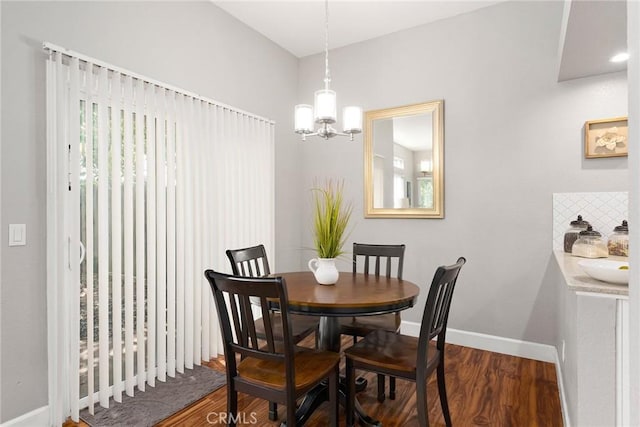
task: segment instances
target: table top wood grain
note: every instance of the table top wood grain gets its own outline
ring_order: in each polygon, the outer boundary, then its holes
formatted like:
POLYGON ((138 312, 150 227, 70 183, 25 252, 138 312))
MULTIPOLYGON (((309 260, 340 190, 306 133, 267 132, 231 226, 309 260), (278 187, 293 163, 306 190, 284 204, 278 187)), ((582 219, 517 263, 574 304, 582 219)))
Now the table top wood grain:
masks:
POLYGON ((359 273, 341 272, 337 284, 328 286, 318 284, 311 271, 303 272, 278 273, 271 276, 283 277, 286 283, 289 302, 289 310, 293 313, 327 316, 349 316, 372 315, 396 312, 412 307, 415 303, 420 290, 418 286, 409 281, 359 273))

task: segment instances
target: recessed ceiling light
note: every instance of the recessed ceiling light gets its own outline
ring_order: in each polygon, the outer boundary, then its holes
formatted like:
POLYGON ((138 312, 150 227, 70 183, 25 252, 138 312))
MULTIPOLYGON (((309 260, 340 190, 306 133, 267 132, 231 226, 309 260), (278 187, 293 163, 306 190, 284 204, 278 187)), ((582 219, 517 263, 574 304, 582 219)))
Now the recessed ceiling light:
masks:
POLYGON ((619 53, 610 58, 610 62, 623 62, 628 60, 629 58, 629 54, 625 52, 621 53, 619 53))

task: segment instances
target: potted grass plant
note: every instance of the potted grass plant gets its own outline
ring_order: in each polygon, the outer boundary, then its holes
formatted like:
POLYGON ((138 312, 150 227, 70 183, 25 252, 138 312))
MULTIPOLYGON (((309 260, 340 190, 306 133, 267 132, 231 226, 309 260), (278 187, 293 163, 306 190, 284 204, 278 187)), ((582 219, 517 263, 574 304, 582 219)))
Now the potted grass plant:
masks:
POLYGON ((312 189, 313 199, 313 235, 315 249, 318 257, 309 261, 309 268, 313 272, 318 283, 325 285, 332 285, 336 283, 339 275, 335 263, 335 259, 344 253, 343 247, 348 235, 347 231, 352 211, 352 207, 350 203, 344 201, 344 183, 329 180, 322 186, 316 186, 312 189))

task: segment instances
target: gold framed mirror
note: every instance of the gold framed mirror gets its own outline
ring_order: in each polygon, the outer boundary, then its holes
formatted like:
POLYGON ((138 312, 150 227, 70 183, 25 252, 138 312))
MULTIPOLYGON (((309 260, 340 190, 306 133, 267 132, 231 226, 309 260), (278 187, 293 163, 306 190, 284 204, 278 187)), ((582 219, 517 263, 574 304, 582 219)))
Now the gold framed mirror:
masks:
POLYGON ((424 103, 365 112, 364 145, 365 218, 444 218, 443 148, 444 140, 443 134, 444 126, 443 99, 424 103))

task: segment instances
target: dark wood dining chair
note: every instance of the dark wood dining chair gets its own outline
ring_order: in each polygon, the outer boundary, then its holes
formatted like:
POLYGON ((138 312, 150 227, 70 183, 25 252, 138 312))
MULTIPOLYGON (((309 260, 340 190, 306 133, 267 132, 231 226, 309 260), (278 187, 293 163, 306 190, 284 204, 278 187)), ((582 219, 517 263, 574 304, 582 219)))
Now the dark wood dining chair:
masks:
POLYGON ((269 401, 286 404, 287 427, 296 427, 296 400, 324 380, 328 380, 329 390, 330 426, 338 426, 338 405, 337 388, 340 357, 339 353, 294 346, 286 287, 284 278, 251 278, 232 276, 207 270, 205 276, 209 282, 213 293, 222 331, 227 380, 227 408, 229 425, 235 426, 238 412, 238 392, 249 394, 269 401), (265 335, 265 339, 258 339, 250 298, 259 298, 265 335), (276 302, 280 308, 280 315, 274 318, 268 313, 269 302, 276 302), (280 323, 281 341, 275 338, 275 323, 280 323))
POLYGON ((437 379, 440 401, 446 425, 452 425, 448 406, 445 383, 444 357, 445 353, 445 338, 450 307, 453 293, 460 270, 466 261, 462 256, 452 266, 440 266, 436 271, 429 290, 421 324, 419 337, 413 337, 382 330, 374 331, 356 344, 345 351, 347 381, 348 385, 347 402, 347 426, 354 426, 355 374, 356 369, 380 373, 416 382, 416 401, 419 426, 424 427, 429 426, 427 403, 427 379, 433 371, 437 369, 437 379), (437 336, 435 343, 431 340, 437 336))
MULTIPOLYGON (((239 249, 227 250, 226 253, 231 265, 233 274, 237 276, 250 277, 267 277, 270 273, 270 268, 264 245, 260 245, 239 249)), ((291 322, 290 326, 294 344, 298 343, 308 336, 317 331, 319 323, 318 318, 314 316, 309 316, 290 314, 290 318, 291 322)), ((274 338, 280 342, 283 338, 283 332, 280 328, 281 322, 279 318, 280 314, 276 311, 270 311, 271 323, 273 327, 274 338)), ((260 317, 256 322, 256 334, 258 338, 265 340, 266 336, 264 323, 260 317)), ((277 404, 272 401, 269 405, 269 418, 274 421, 278 419, 277 412, 277 404)), ((251 299, 252 303, 257 306, 260 304, 259 300, 251 299)))
MULTIPOLYGON (((261 244, 256 246, 246 248, 230 250, 225 251, 230 262, 233 274, 237 276, 250 277, 265 277, 271 274, 269 265, 264 245, 261 244)), ((291 320, 291 332, 295 343, 298 343, 308 336, 317 331, 319 322, 317 318, 313 316, 290 314, 291 320)), ((276 325, 274 332, 276 340, 282 339, 282 331, 278 329, 278 323, 277 319, 279 313, 271 311, 272 324, 276 325)), ((258 338, 264 338, 265 334, 262 322, 258 321, 256 324, 256 331, 258 338)))
MULTIPOLYGON (((383 268, 385 277, 391 277, 393 269, 392 264, 396 263, 395 278, 402 279, 405 244, 391 245, 353 243, 353 274, 359 271, 358 265, 362 265, 361 271, 366 274, 374 274, 379 277, 383 268)), ((341 318, 341 334, 353 336, 354 345, 359 337, 363 337, 376 330, 381 330, 399 333, 401 322, 400 312, 370 316, 341 318)), ((377 397, 378 401, 383 402, 385 398, 385 376, 381 374, 377 378, 378 392, 377 397)), ((395 399, 395 378, 389 377, 389 399, 395 399)))

